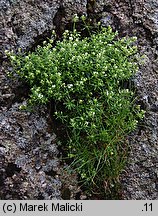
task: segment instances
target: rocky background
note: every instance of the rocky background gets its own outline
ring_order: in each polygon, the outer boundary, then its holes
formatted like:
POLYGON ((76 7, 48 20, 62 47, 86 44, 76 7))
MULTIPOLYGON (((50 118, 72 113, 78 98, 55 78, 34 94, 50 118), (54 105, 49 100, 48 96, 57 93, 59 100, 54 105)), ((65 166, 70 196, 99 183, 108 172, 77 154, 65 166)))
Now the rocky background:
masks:
POLYGON ((120 178, 122 189, 120 199, 158 199, 158 63, 157 59, 158 55, 158 0, 52 0, 0 0, 0 41, 1 45, 0 56, 1 69, 0 70, 0 199, 87 199, 77 184, 77 175, 73 172, 66 172, 64 168, 68 166, 61 159, 61 153, 59 149, 59 142, 56 136, 52 121, 50 117, 49 107, 42 107, 32 112, 19 110, 19 106, 25 104, 28 94, 28 90, 27 86, 15 79, 14 81, 7 77, 8 66, 6 57, 3 51, 12 49, 16 51, 19 47, 24 51, 32 50, 45 39, 50 36, 53 28, 60 37, 65 28, 66 29, 75 13, 79 15, 85 15, 94 22, 99 21, 105 26, 111 25, 113 29, 119 31, 120 36, 137 36, 139 50, 141 54, 145 54, 144 62, 136 76, 134 82, 136 87, 139 102, 146 113, 145 117, 136 131, 132 134, 128 138, 131 149, 127 165, 120 178))

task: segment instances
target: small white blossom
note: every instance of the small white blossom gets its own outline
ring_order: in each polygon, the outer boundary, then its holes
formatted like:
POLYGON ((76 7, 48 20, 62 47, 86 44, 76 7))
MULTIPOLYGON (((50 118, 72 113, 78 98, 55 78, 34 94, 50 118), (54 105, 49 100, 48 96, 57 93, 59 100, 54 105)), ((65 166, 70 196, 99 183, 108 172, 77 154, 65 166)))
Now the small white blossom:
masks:
POLYGON ((61 76, 61 73, 59 72, 56 74, 59 76, 61 76))
POLYGON ((68 39, 72 41, 73 39, 73 37, 68 37, 70 38, 68 39))
POLYGON ((79 19, 78 15, 76 13, 73 18, 73 22, 77 22, 79 19))
POLYGON ((68 84, 67 86, 69 89, 73 87, 73 84, 68 84))
POLYGON ((98 75, 98 72, 94 71, 93 73, 94 75, 98 75))
POLYGON ((82 102, 83 104, 83 100, 79 100, 80 105, 82 102))
POLYGON ((85 126, 88 126, 89 122, 86 121, 85 124, 85 126))

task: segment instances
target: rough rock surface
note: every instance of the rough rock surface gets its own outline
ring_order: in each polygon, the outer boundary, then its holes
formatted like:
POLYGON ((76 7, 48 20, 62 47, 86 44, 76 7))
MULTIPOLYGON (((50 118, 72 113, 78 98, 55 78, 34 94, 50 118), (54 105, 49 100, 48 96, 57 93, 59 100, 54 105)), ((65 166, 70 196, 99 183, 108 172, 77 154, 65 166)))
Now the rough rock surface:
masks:
POLYGON ((21 111, 18 107, 24 103, 28 93, 27 87, 17 81, 13 81, 6 76, 6 58, 4 52, 5 49, 12 49, 16 50, 20 47, 24 50, 34 49, 34 47, 50 35, 53 28, 60 35, 66 27, 75 12, 79 15, 85 14, 94 22, 100 20, 104 26, 112 25, 114 29, 119 31, 120 36, 137 36, 139 49, 141 54, 145 54, 144 63, 140 68, 134 81, 137 89, 138 99, 142 106, 146 111, 145 119, 141 122, 139 129, 129 136, 129 141, 131 149, 127 166, 121 177, 122 189, 122 199, 158 199, 158 63, 157 59, 158 53, 158 4, 157 0, 133 0, 74 0, 57 0, 53 1, 49 0, 0 0, 0 40, 1 46, 0 55, 2 66, 0 72, 0 175, 0 198, 3 199, 74 199, 78 190, 76 179, 76 175, 69 176, 64 170, 62 165, 55 135, 49 123, 49 113, 48 108, 41 107, 40 110, 34 110, 34 113, 21 111))
POLYGON ((1 147, 0 152, 3 159, 3 168, 1 171, 1 178, 6 178, 1 180, 1 185, 3 188, 2 190, 1 188, 2 198, 12 198, 13 193, 16 199, 34 198, 38 199, 42 197, 46 199, 51 198, 59 199, 61 195, 60 190, 61 186, 61 182, 57 176, 56 173, 59 168, 59 159, 57 158, 58 152, 55 142, 56 138, 54 134, 50 135, 47 131, 48 126, 46 122, 46 117, 43 118, 42 115, 45 116, 45 113, 35 113, 23 112, 19 111, 19 103, 14 103, 11 108, 6 111, 4 110, 0 117, 1 127, 2 132, 1 141, 1 147), (19 188, 19 193, 16 192, 17 188, 19 188))

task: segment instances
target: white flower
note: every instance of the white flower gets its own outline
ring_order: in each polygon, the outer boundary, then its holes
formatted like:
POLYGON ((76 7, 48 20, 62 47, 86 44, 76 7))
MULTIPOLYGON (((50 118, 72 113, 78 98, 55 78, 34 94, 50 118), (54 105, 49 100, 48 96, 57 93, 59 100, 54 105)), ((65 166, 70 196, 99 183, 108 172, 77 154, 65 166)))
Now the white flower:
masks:
POLYGON ((73 37, 68 37, 70 38, 68 39, 72 41, 73 39, 73 37))
POLYGON ((73 18, 73 22, 77 22, 79 19, 78 15, 76 13, 73 18))
POLYGON ((86 20, 86 16, 82 15, 81 18, 84 22, 86 20))
POLYGON ((59 76, 61 76, 61 73, 59 72, 56 74, 59 76))
POLYGON ((83 100, 80 99, 79 102, 80 104, 83 103, 83 100))
POLYGON ((39 100, 40 98, 41 100, 44 96, 40 93, 38 95, 39 100))
POLYGON ((68 84, 67 86, 69 89, 73 87, 73 84, 68 84))
POLYGON ((98 75, 98 72, 94 71, 93 73, 94 75, 98 75))
POLYGON ((90 111, 89 114, 90 118, 91 117, 95 115, 95 112, 94 111, 90 111))
POLYGON ((85 126, 88 126, 89 122, 86 121, 85 124, 85 126))
POLYGON ((88 80, 87 79, 86 77, 84 78, 83 79, 84 82, 88 80))
POLYGON ((85 83, 82 81, 80 81, 80 85, 83 85, 85 83))

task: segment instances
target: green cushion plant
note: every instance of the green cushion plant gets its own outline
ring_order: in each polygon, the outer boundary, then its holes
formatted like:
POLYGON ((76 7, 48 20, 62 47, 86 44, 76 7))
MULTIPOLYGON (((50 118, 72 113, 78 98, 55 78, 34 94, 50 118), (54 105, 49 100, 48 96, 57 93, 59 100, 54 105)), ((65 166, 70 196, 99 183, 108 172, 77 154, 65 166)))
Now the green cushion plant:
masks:
POLYGON ((21 53, 15 55, 13 52, 9 53, 13 67, 15 72, 30 85, 31 91, 29 103, 34 104, 46 104, 52 99, 55 104, 55 108, 54 117, 58 119, 66 125, 68 137, 66 145, 68 150, 68 155, 73 161, 71 165, 76 169, 84 183, 89 185, 99 184, 105 180, 110 181, 117 178, 124 165, 126 154, 126 149, 125 140, 127 135, 136 128, 139 119, 143 117, 144 112, 140 110, 140 107, 135 105, 133 91, 124 87, 123 83, 131 78, 136 72, 138 68, 137 63, 137 48, 134 44, 135 38, 124 38, 118 39, 117 32, 113 32, 111 27, 105 28, 101 27, 100 30, 93 33, 88 37, 81 37, 80 33, 75 30, 71 31, 65 30, 62 41, 58 41, 53 45, 55 39, 48 42, 44 42, 43 46, 38 46, 34 52, 30 52, 25 55, 21 53))

